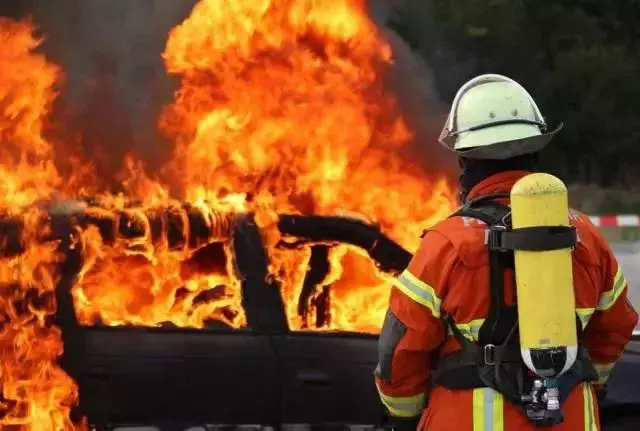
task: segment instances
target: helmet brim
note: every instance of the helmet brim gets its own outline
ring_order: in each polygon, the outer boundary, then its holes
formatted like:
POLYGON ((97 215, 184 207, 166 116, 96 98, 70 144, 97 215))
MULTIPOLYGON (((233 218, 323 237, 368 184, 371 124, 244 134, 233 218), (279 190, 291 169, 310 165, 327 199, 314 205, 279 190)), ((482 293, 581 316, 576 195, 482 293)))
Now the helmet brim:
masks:
POLYGON ((562 122, 554 131, 528 137, 501 141, 489 145, 467 148, 455 149, 443 142, 443 145, 451 151, 455 152, 460 157, 475 159, 507 159, 519 156, 538 152, 545 148, 554 136, 563 128, 562 122))

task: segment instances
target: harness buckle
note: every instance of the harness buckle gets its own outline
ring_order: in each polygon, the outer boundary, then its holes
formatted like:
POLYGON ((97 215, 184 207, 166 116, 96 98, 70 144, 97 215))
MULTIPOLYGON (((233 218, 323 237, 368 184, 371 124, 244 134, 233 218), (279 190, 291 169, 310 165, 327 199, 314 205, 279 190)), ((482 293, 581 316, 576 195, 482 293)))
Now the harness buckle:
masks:
POLYGON ((489 250, 501 252, 508 251, 504 246, 503 241, 503 233, 507 232, 508 230, 506 226, 499 225, 495 225, 490 227, 488 234, 487 245, 489 250))
POLYGON ((495 365, 495 350, 496 346, 492 344, 488 344, 483 347, 483 359, 485 364, 490 366, 495 365))

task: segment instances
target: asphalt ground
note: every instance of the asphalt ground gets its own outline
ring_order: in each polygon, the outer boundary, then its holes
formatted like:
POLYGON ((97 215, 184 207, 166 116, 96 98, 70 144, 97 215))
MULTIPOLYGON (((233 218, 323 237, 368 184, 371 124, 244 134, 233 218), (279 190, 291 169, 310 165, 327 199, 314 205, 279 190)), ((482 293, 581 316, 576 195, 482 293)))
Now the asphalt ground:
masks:
MULTIPOLYGON (((612 248, 627 280, 628 284, 628 295, 631 302, 638 311, 640 311, 640 242, 635 243, 619 244, 612 244, 612 248)), ((638 331, 640 332, 640 323, 639 321, 638 331)))

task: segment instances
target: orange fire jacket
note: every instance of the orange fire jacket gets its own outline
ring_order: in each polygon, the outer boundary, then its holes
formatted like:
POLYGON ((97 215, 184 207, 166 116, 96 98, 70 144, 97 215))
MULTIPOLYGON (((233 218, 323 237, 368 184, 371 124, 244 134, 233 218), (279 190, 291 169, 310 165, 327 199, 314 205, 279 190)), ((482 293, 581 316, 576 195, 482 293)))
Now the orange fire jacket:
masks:
MULTIPOLYGON (((477 341, 478 331, 489 311, 490 291, 488 276, 488 255, 484 241, 486 225, 479 221, 453 217, 441 222, 428 231, 407 269, 395 282, 391 292, 389 308, 379 340, 379 361, 375 378, 381 400, 392 416, 408 418, 421 416, 419 429, 431 431, 443 430, 476 431, 536 430, 518 408, 504 400, 502 395, 489 388, 453 391, 439 386, 427 393, 430 371, 440 357, 459 349, 459 345, 440 317, 450 314, 462 334, 471 340, 477 341)), ((571 210, 571 223, 577 228, 579 243, 573 253, 573 272, 577 313, 585 329, 581 340, 599 374, 598 384, 604 384, 612 368, 624 349, 638 321, 638 315, 627 299, 627 283, 617 262, 605 239, 585 215, 571 210)), ((600 428, 594 389, 591 384, 582 384, 574 389, 563 406, 564 422, 551 430, 596 430, 600 428)), ((484 194, 509 192, 514 183, 528 173, 520 171, 499 173, 478 184, 468 196, 472 199, 484 194)), ((505 278, 505 302, 509 304, 515 289, 510 277, 505 278)))

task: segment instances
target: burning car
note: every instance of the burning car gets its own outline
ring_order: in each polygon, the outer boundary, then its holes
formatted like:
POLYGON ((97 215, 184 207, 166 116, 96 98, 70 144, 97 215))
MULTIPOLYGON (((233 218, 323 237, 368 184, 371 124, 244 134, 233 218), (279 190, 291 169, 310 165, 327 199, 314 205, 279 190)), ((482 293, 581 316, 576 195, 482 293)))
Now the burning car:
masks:
POLYGON ((456 193, 444 171, 436 169, 428 156, 416 163, 416 137, 389 83, 391 50, 360 0, 272 2, 202 0, 185 21, 170 32, 163 55, 167 73, 178 79, 179 87, 158 118, 158 128, 173 145, 161 168, 148 172, 141 158, 129 153, 114 172, 104 168, 103 159, 117 153, 115 144, 104 148, 61 123, 55 105, 65 71, 40 52, 32 21, 0 20, 0 174, 0 321, 1 375, 0 426, 28 430, 69 430, 120 423, 201 422, 245 423, 379 421, 381 413, 371 378, 376 334, 383 319, 390 282, 363 249, 345 244, 297 244, 282 239, 280 214, 332 215, 342 211, 367 214, 389 237, 409 248, 416 247, 422 228, 450 212, 456 193), (346 405, 338 396, 364 384, 366 389, 346 405))
MULTIPOLYGON (((55 217, 51 220, 51 232, 65 249, 56 290, 58 324, 65 349, 60 364, 79 386, 79 405, 75 412, 99 429, 120 425, 155 425, 163 428, 170 425, 239 424, 279 425, 284 424, 382 424, 383 414, 372 379, 376 358, 376 336, 346 331, 292 331, 289 324, 277 281, 269 275, 268 261, 259 231, 251 215, 237 215, 233 219, 209 218, 202 211, 191 208, 179 217, 179 208, 172 211, 154 212, 137 224, 126 211, 115 218, 96 217, 90 208, 73 216, 55 217), (237 308, 232 308, 234 298, 226 295, 222 284, 190 298, 190 292, 182 292, 183 300, 196 303, 217 298, 219 315, 214 313, 197 329, 179 327, 173 322, 162 322, 161 327, 107 326, 96 320, 89 322, 75 308, 81 299, 72 297, 74 283, 79 279, 85 244, 75 240, 74 230, 96 227, 103 240, 110 244, 125 237, 133 246, 136 238, 149 238, 151 243, 166 240, 170 248, 205 242, 184 265, 209 276, 230 276, 220 269, 229 268, 240 282, 237 308), (233 262, 228 266, 220 249, 229 246, 233 262), (233 310, 240 310, 244 325, 237 325, 238 314, 233 310)), ((330 270, 328 258, 330 248, 355 244, 363 253, 378 261, 381 270, 395 272, 407 265, 410 254, 371 226, 345 218, 284 215, 279 218, 279 229, 298 241, 280 243, 279 248, 289 251, 312 242, 310 262, 297 305, 297 316, 317 328, 330 327, 329 285, 321 287, 330 270)), ((20 251, 20 244, 4 240, 8 249, 20 251)), ((6 225, 4 239, 11 237, 6 225)), ((122 268, 125 278, 128 273, 124 264, 122 268)))

